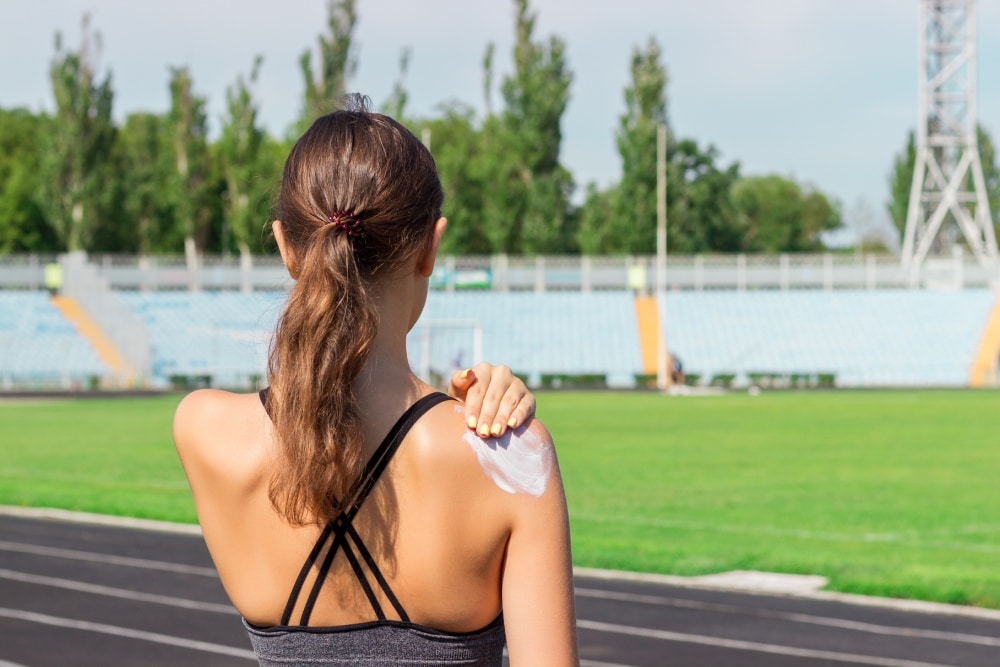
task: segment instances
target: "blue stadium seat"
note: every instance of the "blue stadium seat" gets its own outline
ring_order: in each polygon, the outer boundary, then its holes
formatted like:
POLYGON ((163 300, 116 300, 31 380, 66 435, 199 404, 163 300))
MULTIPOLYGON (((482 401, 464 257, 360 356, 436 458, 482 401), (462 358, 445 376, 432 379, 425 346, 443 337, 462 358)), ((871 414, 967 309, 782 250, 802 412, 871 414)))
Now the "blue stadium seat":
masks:
POLYGON ((254 376, 263 377, 265 373, 268 346, 285 294, 281 292, 240 293, 236 292, 120 292, 119 297, 148 328, 150 335, 154 378, 159 382, 166 382, 173 376, 210 376, 216 386, 246 386, 254 376))
POLYGON ((658 296, 669 348, 682 359, 686 372, 699 374, 706 380, 721 374, 735 374, 739 383, 746 383, 750 373, 800 374, 834 373, 839 386, 966 386, 970 368, 995 298, 989 289, 973 289, 947 292, 920 290, 748 291, 669 292, 658 296))
POLYGON ((108 375, 111 371, 99 358, 88 342, 78 334, 73 326, 50 301, 48 293, 40 291, 0 291, 0 386, 62 386, 67 388, 86 382, 89 378, 108 375))
POLYGON ((611 386, 633 386, 636 374, 642 374, 642 361, 633 295, 629 292, 486 292, 472 291, 436 292, 430 294, 423 316, 408 339, 410 362, 419 367, 429 346, 430 368, 443 375, 473 362, 473 322, 482 327, 482 358, 495 363, 503 363, 537 383, 543 374, 604 375, 611 386), (429 345, 423 342, 423 331, 428 331, 429 345))

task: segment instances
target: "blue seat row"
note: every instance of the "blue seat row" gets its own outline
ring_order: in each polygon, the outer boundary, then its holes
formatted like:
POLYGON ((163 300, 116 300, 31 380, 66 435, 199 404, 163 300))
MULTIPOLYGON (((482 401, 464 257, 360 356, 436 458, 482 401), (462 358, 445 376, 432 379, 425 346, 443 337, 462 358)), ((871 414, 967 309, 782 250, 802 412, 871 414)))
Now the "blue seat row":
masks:
POLYGON ((920 290, 756 291, 668 292, 659 295, 660 314, 666 327, 669 348, 682 359, 686 371, 708 377, 735 373, 738 382, 747 382, 751 373, 834 373, 839 386, 964 386, 995 299, 990 289, 945 292, 920 290))
POLYGON ((66 387, 78 385, 92 377, 106 375, 111 371, 99 358, 88 342, 78 334, 74 327, 50 301, 48 293, 41 291, 0 291, 0 385, 60 385, 66 387))

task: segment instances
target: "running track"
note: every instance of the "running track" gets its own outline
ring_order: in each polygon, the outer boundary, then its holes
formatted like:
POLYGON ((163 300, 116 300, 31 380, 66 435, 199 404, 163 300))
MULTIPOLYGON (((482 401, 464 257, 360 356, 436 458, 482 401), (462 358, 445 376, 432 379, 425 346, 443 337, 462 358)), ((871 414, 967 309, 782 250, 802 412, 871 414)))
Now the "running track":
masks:
MULTIPOLYGON (((0 512, 0 667, 201 665, 247 667, 255 664, 237 615, 227 602, 198 534, 17 516, 0 512)), ((867 665, 887 667, 1000 666, 1000 612, 949 609, 941 605, 936 613, 797 596, 770 596, 587 575, 575 577, 581 658, 584 667, 685 665, 761 667, 867 665)))

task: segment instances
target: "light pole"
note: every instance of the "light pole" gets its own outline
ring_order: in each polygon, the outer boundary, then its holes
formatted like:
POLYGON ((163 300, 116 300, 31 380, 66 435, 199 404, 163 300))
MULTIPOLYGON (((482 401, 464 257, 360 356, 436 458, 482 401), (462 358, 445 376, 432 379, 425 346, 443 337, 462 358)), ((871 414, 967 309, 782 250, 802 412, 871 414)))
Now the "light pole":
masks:
POLYGON ((666 300, 665 296, 666 284, 666 261, 667 243, 666 220, 666 147, 667 129, 665 123, 659 123, 657 130, 657 222, 656 245, 656 276, 654 297, 664 309, 662 313, 658 311, 657 330, 659 334, 657 342, 657 386, 662 391, 666 391, 671 382, 668 364, 665 333, 663 325, 665 317, 666 300))

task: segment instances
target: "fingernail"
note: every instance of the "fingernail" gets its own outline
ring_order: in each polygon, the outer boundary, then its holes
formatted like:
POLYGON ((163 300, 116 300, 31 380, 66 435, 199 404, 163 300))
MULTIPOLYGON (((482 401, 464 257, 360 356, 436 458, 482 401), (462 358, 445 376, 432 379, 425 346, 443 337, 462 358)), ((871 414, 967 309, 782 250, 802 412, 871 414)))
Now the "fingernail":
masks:
POLYGON ((470 416, 467 421, 468 425, 469 428, 474 429, 476 428, 477 424, 477 418, 473 416, 470 416))
POLYGON ((486 437, 490 435, 490 430, 488 424, 482 424, 479 428, 479 433, 482 437, 486 437))
POLYGON ((515 417, 511 417, 508 421, 507 423, 508 427, 513 428, 516 426, 517 422, 515 417))
POLYGON ((461 380, 463 380, 467 379, 469 373, 469 369, 466 369, 461 372, 460 376, 459 376, 461 380))
POLYGON ((502 428, 501 424, 497 423, 494 423, 491 429, 491 434, 494 436, 499 436, 501 432, 502 428))

